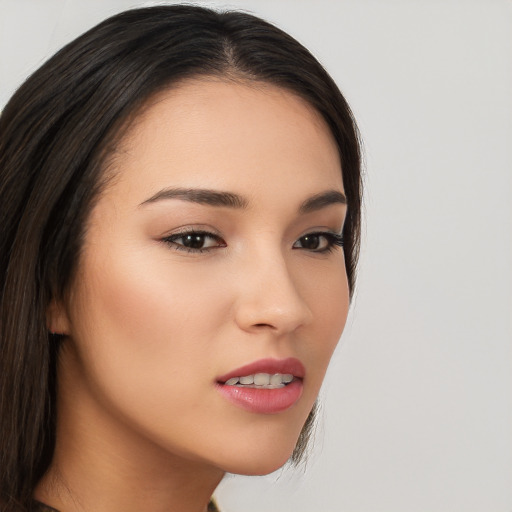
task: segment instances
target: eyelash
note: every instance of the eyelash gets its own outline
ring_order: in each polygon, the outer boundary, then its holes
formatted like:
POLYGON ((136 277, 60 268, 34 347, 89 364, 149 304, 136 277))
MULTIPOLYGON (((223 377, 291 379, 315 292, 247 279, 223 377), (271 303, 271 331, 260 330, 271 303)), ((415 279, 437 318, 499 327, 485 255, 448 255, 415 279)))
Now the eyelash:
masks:
MULTIPOLYGON (((223 241, 221 237, 213 233, 205 231, 188 230, 168 236, 162 239, 163 242, 169 245, 176 250, 199 254, 207 252, 214 249, 226 247, 227 244, 223 241), (203 237, 215 240, 219 243, 219 245, 203 248, 198 248, 186 247, 185 245, 177 243, 176 241, 189 236, 203 237)), ((310 249, 298 247, 293 247, 296 249, 300 249, 307 250, 314 253, 328 253, 333 251, 337 247, 343 247, 343 236, 337 233, 326 231, 308 233, 300 237, 297 241, 303 240, 308 237, 323 237, 327 242, 327 247, 320 249, 310 249)))

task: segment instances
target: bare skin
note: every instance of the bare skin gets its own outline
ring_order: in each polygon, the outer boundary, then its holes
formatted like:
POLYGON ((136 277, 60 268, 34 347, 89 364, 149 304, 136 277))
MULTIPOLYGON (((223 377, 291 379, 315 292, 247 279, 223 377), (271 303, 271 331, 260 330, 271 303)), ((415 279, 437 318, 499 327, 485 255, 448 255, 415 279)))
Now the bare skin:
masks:
POLYGON ((35 497, 62 512, 110 512, 153 511, 205 512, 208 500, 225 472, 265 475, 286 462, 317 396, 331 356, 344 327, 349 304, 348 289, 342 248, 332 241, 342 231, 345 214, 341 168, 336 145, 322 117, 296 95, 270 85, 227 82, 216 79, 196 79, 159 95, 135 122, 116 153, 112 167, 117 176, 100 197, 91 215, 76 279, 65 303, 53 303, 48 313, 49 329, 66 335, 58 367, 59 390, 57 444, 52 466, 37 488, 35 497), (261 414, 242 409, 219 393, 218 377, 238 367, 263 359, 298 359, 305 368, 301 394, 295 403, 279 413, 261 414), (171 189, 227 192, 237 197, 237 204, 210 204, 167 192, 171 189), (301 211, 301 205, 324 193, 331 193, 325 204, 301 211), (186 246, 190 233, 196 246, 186 246))

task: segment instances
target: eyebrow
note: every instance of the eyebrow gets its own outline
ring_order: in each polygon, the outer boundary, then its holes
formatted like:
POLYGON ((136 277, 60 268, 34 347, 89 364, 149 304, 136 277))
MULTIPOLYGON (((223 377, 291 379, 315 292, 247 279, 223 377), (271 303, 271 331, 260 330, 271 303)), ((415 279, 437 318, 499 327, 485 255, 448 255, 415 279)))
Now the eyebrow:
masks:
POLYGON ((309 198, 303 202, 299 209, 299 213, 308 213, 322 209, 333 204, 340 204, 347 205, 347 200, 345 194, 339 191, 335 190, 330 190, 328 191, 319 193, 309 198))
POLYGON ((201 204, 226 207, 238 209, 245 209, 248 205, 248 201, 240 195, 228 192, 205 189, 175 188, 168 188, 160 191, 142 203, 141 206, 146 204, 155 202, 166 199, 179 199, 201 204))
MULTIPOLYGON (((208 189, 186 188, 167 188, 158 192, 140 204, 140 206, 157 202, 161 200, 178 199, 200 204, 238 209, 246 209, 250 202, 244 197, 235 193, 208 189)), ((319 193, 305 200, 299 208, 299 213, 305 214, 322 209, 333 204, 347 204, 346 196, 342 192, 335 190, 331 190, 319 193)))

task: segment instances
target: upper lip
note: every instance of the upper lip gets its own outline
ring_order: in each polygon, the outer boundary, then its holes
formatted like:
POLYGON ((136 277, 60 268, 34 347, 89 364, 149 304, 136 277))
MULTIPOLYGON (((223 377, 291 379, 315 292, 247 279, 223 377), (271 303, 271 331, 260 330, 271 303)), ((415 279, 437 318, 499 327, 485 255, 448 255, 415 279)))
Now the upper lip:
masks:
POLYGON ((223 383, 232 378, 256 374, 256 373, 281 374, 290 374, 297 378, 303 378, 305 375, 305 367, 298 359, 291 357, 284 359, 274 359, 270 358, 258 360, 230 371, 227 373, 217 378, 217 382, 223 383))

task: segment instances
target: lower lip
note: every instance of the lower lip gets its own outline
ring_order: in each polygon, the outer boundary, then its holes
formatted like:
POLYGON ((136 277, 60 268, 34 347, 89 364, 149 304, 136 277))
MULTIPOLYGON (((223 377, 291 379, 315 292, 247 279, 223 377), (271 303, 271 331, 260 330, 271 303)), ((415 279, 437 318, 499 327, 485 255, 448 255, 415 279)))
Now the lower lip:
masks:
POLYGON ((262 389, 241 387, 218 384, 217 388, 222 395, 234 404, 250 412, 262 414, 275 414, 286 410, 293 406, 299 399, 302 395, 303 385, 301 380, 295 380, 285 386, 277 389, 262 389))

